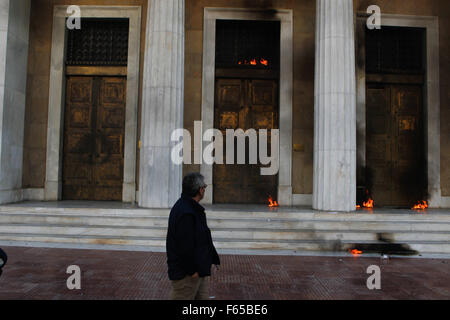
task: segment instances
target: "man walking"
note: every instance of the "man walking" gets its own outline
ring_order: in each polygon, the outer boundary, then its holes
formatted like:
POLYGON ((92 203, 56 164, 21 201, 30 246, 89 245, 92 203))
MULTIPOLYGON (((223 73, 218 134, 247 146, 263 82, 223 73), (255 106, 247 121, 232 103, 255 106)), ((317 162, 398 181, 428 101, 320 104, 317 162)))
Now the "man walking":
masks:
POLYGON ((191 173, 184 177, 182 187, 182 193, 181 197, 175 204, 170 212, 168 232, 166 242, 168 270, 169 278, 172 284, 171 297, 172 300, 205 300, 209 299, 208 288, 208 282, 212 265, 220 266, 220 260, 213 243, 210 230, 207 225, 205 210, 199 203, 203 198, 207 186, 204 182, 204 177, 199 173, 191 173))

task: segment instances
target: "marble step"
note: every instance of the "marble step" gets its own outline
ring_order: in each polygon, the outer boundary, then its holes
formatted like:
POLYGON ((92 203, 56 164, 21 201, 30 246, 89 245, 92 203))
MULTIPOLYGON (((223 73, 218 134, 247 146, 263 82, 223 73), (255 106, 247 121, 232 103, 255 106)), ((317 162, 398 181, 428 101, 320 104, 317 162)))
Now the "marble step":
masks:
MULTIPOLYGON (((410 241, 448 241, 450 238, 450 232, 420 232, 392 230, 388 231, 339 230, 293 229, 281 229, 259 228, 254 227, 246 229, 218 228, 212 229, 213 238, 230 239, 286 240, 320 240, 365 241, 373 241, 377 239, 377 233, 388 233, 391 240, 395 242, 410 241)), ((167 232, 167 227, 141 227, 106 226, 100 225, 92 226, 65 224, 67 225, 49 224, 42 225, 34 224, 6 224, 0 223, 0 234, 30 234, 53 235, 77 235, 90 236, 135 237, 165 237, 167 232)))
MULTIPOLYGON (((412 220, 393 221, 385 220, 381 221, 363 220, 326 220, 294 219, 236 218, 213 218, 209 217, 207 222, 211 229, 222 228, 245 229, 251 228, 284 229, 304 229, 327 230, 339 230, 346 231, 350 230, 379 232, 406 231, 426 232, 430 231, 437 232, 450 232, 450 222, 436 220, 426 220, 422 221, 412 220)), ((101 216, 101 217, 81 215, 75 215, 35 214, 22 214, 0 213, 0 224, 37 224, 41 225, 56 224, 63 225, 119 227, 126 226, 131 228, 136 227, 144 227, 148 228, 157 227, 163 227, 167 228, 168 218, 159 216, 147 217, 101 216)))
MULTIPOLYGON (((450 215, 443 214, 441 210, 436 213, 412 213, 406 209, 402 214, 394 213, 373 214, 365 211, 355 213, 323 213, 305 209, 288 209, 268 211, 256 211, 220 210, 215 208, 208 212, 208 222, 218 248, 232 250, 315 251, 328 251, 336 250, 336 243, 340 243, 340 250, 357 243, 377 243, 377 233, 389 233, 390 238, 396 243, 404 243, 421 253, 433 253, 450 254, 450 215)), ((144 248, 155 247, 164 251, 169 209, 109 209, 87 208, 52 208, 0 206, 0 241, 11 243, 45 243, 75 245, 111 245, 140 247, 144 248)))
MULTIPOLYGON (((165 247, 165 238, 157 237, 122 237, 77 235, 53 235, 31 234, 12 234, 0 234, 0 241, 6 241, 10 244, 14 242, 32 244, 33 242, 38 243, 47 243, 87 245, 117 245, 147 248, 161 248, 162 252, 165 247)), ((345 252, 349 249, 355 248, 355 243, 346 241, 306 240, 279 240, 275 241, 242 239, 215 239, 214 243, 218 249, 239 250, 259 250, 274 251, 274 255, 278 251, 284 251, 301 252, 305 251, 324 252, 345 252)), ((450 254, 450 245, 448 241, 409 241, 401 244, 406 245, 411 249, 417 251, 421 254, 450 254)), ((365 244, 384 244, 377 241, 366 241, 365 244)))
MULTIPOLYGON (((293 219, 344 221, 389 221, 394 222, 399 221, 415 221, 419 222, 430 221, 437 221, 450 223, 450 212, 445 213, 441 210, 416 211, 406 210, 384 210, 376 214, 368 210, 362 210, 355 213, 334 213, 314 211, 310 209, 294 208, 286 208, 270 210, 262 208, 258 209, 227 210, 215 208, 207 211, 207 218, 248 219, 293 219)), ((29 207, 7 206, 0 206, 0 215, 7 214, 27 215, 42 214, 61 216, 111 217, 136 218, 149 218, 153 217, 168 218, 170 210, 166 209, 145 209, 141 208, 125 209, 78 208, 29 207)))

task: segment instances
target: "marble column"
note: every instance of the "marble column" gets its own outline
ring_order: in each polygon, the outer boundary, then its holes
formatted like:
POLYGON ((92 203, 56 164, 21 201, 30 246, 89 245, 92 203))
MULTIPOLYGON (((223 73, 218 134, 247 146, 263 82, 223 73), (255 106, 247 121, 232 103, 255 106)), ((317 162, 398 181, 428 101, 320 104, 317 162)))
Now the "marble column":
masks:
POLYGON ((31 0, 0 0, 0 203, 18 202, 22 200, 22 175, 25 111, 28 57, 29 39, 29 28, 31 0))
POLYGON ((356 206, 356 87, 355 64, 355 50, 353 0, 317 0, 316 41, 315 92, 315 132, 314 155, 314 185, 313 208, 317 210, 336 211, 354 211, 356 206))
POLYGON ((173 205, 181 193, 182 171, 182 165, 175 165, 171 160, 171 149, 175 143, 171 142, 171 134, 173 130, 183 127, 184 83, 185 0, 149 0, 149 4, 147 18, 146 47, 144 67, 143 98, 141 125, 140 169, 139 188, 139 206, 153 208, 167 208, 173 205))

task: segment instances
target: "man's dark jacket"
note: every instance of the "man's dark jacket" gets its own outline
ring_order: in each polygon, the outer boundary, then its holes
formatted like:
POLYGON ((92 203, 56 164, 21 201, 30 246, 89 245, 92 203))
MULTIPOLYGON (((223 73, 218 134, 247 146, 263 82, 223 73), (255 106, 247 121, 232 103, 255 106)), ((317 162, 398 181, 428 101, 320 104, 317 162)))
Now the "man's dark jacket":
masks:
POLYGON ((7 256, 5 252, 0 248, 0 261, 1 259, 0 266, 0 277, 2 274, 2 269, 5 265, 7 261, 7 256))
POLYGON ((200 277, 211 276, 211 265, 220 265, 220 260, 212 241, 211 232, 207 225, 205 210, 200 204, 187 195, 183 194, 173 207, 170 213, 168 230, 166 244, 169 280, 179 280, 188 275, 192 275, 198 271, 200 277))

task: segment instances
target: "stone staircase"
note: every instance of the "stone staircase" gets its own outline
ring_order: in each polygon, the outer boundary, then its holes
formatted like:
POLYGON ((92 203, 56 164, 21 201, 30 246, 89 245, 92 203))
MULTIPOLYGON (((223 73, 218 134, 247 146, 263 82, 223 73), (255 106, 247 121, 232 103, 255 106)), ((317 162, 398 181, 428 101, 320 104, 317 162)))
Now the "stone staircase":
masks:
MULTIPOLYGON (((366 251, 375 248, 373 252, 393 244, 416 251, 420 254, 450 254, 450 213, 439 211, 415 212, 407 210, 399 210, 374 214, 369 211, 360 211, 356 213, 334 213, 316 212, 309 209, 282 208, 273 210, 267 208, 245 209, 214 207, 207 208, 208 224, 212 231, 215 244, 218 249, 236 251, 263 251, 275 254, 283 250, 291 253, 308 252, 329 252, 334 253, 345 252, 349 249, 362 248, 366 251)), ((144 250, 164 250, 169 210, 165 209, 120 208, 114 209, 90 208, 11 206, 0 206, 0 244, 34 245, 39 246, 44 244, 85 248, 93 245, 114 246, 144 250)))

